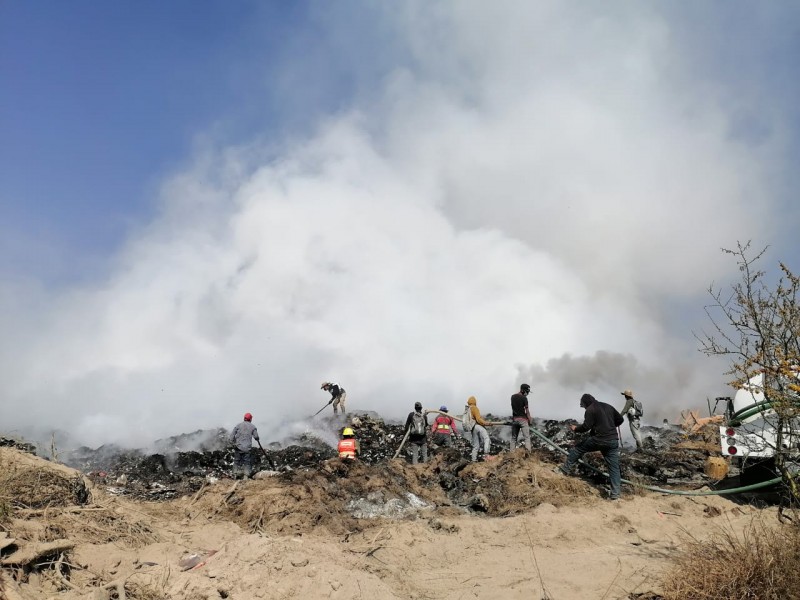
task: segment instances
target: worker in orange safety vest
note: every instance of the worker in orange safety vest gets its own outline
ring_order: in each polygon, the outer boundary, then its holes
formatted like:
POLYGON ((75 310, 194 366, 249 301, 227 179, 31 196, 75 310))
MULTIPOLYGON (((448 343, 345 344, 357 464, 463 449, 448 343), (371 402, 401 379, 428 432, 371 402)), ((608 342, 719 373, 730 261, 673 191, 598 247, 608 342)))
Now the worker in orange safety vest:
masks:
POLYGON ((355 438, 353 429, 347 426, 342 432, 342 438, 338 444, 338 453, 340 458, 344 459, 355 460, 360 453, 360 444, 355 438))

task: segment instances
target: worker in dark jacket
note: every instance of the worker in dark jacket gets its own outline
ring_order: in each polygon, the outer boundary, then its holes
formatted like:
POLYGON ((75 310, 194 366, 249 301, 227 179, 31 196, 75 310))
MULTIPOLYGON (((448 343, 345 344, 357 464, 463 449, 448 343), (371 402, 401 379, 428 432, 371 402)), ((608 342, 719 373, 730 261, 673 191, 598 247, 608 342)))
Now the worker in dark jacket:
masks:
POLYGON ((510 448, 513 451, 517 446, 519 434, 522 433, 523 442, 528 452, 532 451, 531 450, 530 426, 532 421, 529 409, 528 401, 527 397, 531 390, 530 384, 521 384, 519 392, 511 395, 512 419, 512 426, 510 448))
POLYGON ((570 474, 577 461, 587 452, 600 451, 609 470, 610 488, 610 499, 615 500, 619 499, 621 491, 621 477, 619 463, 619 442, 617 429, 625 420, 613 406, 597 401, 591 394, 583 394, 580 400, 580 406, 585 409, 584 422, 580 425, 570 425, 571 430, 577 433, 589 432, 590 436, 586 438, 571 449, 564 465, 559 468, 563 474, 570 474))

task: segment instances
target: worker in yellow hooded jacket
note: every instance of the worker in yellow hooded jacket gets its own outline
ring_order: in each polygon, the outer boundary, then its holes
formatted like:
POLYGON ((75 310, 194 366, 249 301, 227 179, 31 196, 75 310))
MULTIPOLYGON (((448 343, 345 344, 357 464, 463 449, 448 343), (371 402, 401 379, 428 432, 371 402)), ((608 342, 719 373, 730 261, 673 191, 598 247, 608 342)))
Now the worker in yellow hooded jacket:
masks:
POLYGON ((471 457, 472 462, 476 462, 481 444, 483 445, 484 452, 484 456, 488 456, 490 451, 490 440, 486 426, 491 424, 482 418, 475 396, 470 396, 467 402, 468 409, 465 413, 462 425, 465 431, 471 431, 472 450, 471 457), (466 428, 471 427, 471 429, 466 428))

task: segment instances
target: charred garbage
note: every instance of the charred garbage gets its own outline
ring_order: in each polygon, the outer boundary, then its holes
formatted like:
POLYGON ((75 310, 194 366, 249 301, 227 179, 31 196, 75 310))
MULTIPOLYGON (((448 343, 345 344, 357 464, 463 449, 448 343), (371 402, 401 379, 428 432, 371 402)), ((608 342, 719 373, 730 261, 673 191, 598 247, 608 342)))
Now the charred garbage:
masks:
MULTIPOLYGON (((131 450, 109 445, 93 449, 84 447, 61 453, 62 462, 83 472, 113 493, 153 500, 167 499, 194 493, 207 482, 232 477, 234 457, 226 429, 215 429, 184 434, 154 442, 150 450, 131 450)), ((672 426, 643 428, 645 451, 634 453, 623 451, 621 461, 622 477, 652 485, 680 485, 697 487, 710 482, 704 473, 705 460, 709 452, 704 444, 693 444, 684 433, 672 426)), ((303 426, 303 430, 280 443, 274 442, 252 450, 254 470, 275 472, 284 476, 295 471, 316 471, 329 459, 336 457, 335 441, 345 422, 335 418, 319 418, 303 426)), ((462 481, 461 473, 469 464, 471 443, 462 437, 456 439, 452 448, 430 450, 436 463, 426 482, 442 490, 459 504, 484 510, 481 499, 475 501, 475 490, 462 481)), ((348 414, 348 424, 354 428, 361 447, 360 462, 366 465, 382 465, 391 461, 404 436, 404 426, 399 423, 386 422, 375 413, 348 414)), ((572 421, 535 420, 534 427, 563 449, 574 443, 576 436, 568 427, 572 421)), ((509 448, 510 427, 494 426, 489 428, 492 459, 509 448)), ((545 461, 559 463, 564 456, 534 435, 534 451, 545 461)), ((603 483, 603 477, 584 468, 582 474, 599 483, 603 483)), ((587 455, 587 461, 603 470, 601 458, 587 455)), ((487 414, 494 421, 503 420, 487 414)))

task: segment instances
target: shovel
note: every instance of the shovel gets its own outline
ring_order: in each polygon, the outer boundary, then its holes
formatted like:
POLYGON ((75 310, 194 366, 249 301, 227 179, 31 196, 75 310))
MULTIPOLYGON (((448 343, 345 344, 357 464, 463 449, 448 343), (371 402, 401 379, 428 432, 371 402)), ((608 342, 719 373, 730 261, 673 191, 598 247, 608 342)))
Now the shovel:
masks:
POLYGON ((334 398, 331 398, 321 409, 314 414, 312 418, 318 415, 319 414, 328 406, 333 402, 334 398))
POLYGON ((261 446, 260 440, 256 440, 259 447, 267 460, 272 468, 274 469, 275 465, 271 458, 269 456, 266 452, 262 445, 261 446))

